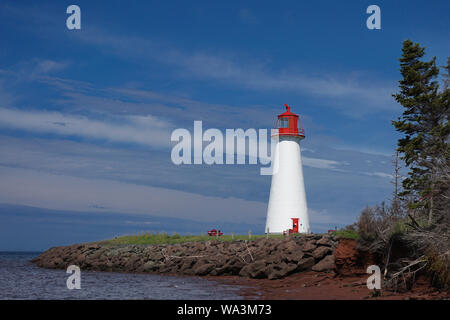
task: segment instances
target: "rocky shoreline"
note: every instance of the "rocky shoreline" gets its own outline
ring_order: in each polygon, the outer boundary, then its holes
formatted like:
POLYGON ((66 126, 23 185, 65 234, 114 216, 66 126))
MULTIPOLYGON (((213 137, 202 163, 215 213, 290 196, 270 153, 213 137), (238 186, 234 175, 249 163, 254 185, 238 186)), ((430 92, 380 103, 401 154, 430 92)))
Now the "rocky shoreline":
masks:
POLYGON ((225 284, 242 286, 241 293, 247 299, 429 299, 449 299, 448 292, 431 288, 428 277, 420 276, 413 290, 406 292, 383 292, 382 296, 375 296, 366 286, 367 275, 366 270, 367 266, 380 263, 379 257, 359 249, 356 240, 339 238, 329 235, 304 235, 275 239, 260 238, 252 241, 225 241, 189 242, 177 244, 127 245, 114 245, 104 242, 79 244, 51 248, 32 260, 39 267, 58 269, 65 269, 70 265, 77 265, 83 270, 134 273, 146 273, 182 276, 199 276, 225 284))
POLYGON ((83 270, 137 273, 172 274, 196 276, 237 276, 258 279, 280 279, 296 273, 311 271, 318 272, 326 272, 335 270, 335 252, 339 245, 339 241, 335 237, 327 235, 305 235, 294 236, 278 239, 268 239, 262 238, 251 241, 221 241, 213 240, 205 242, 189 242, 177 244, 135 245, 113 245, 101 242, 57 247, 53 247, 32 260, 36 265, 46 268, 64 269, 71 265, 77 265, 83 270))

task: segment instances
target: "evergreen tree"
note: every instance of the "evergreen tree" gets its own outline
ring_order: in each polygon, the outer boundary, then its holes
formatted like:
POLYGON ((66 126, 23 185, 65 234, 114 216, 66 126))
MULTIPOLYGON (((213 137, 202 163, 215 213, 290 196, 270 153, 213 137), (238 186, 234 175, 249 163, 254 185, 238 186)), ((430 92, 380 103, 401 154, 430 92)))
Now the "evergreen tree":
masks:
POLYGON ((392 96, 404 107, 403 115, 393 122, 394 128, 405 135, 398 142, 398 150, 409 169, 408 176, 403 182, 404 194, 415 198, 414 206, 428 208, 428 220, 430 225, 433 220, 433 211, 441 212, 447 210, 448 202, 443 196, 442 189, 446 182, 441 169, 449 166, 449 135, 450 131, 449 118, 449 90, 445 85, 443 90, 439 93, 439 86, 436 80, 440 70, 436 65, 436 56, 429 61, 421 61, 425 53, 424 48, 409 40, 403 41, 402 56, 400 60, 400 70, 403 78, 399 82, 400 92, 392 96))

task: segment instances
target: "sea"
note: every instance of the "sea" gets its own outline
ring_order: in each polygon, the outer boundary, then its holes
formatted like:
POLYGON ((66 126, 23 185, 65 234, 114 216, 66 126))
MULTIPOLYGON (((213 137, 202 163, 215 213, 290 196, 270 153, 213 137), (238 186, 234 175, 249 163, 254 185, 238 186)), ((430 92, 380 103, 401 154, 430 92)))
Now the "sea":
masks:
POLYGON ((81 289, 68 289, 66 283, 71 274, 66 273, 66 270, 57 270, 40 268, 29 262, 41 252, 0 252, 0 300, 9 300, 17 299, 24 300, 84 300, 99 299, 103 300, 132 299, 160 299, 169 300, 186 299, 225 300, 244 299, 238 294, 242 287, 218 283, 218 282, 197 277, 187 277, 144 274, 132 274, 108 272, 81 271, 81 289))

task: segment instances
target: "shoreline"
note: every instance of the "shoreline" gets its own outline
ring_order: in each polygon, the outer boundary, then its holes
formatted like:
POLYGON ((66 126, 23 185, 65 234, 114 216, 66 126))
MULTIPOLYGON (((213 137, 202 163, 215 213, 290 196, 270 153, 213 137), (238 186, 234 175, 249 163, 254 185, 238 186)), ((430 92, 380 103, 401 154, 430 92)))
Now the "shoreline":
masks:
POLYGON ((245 299, 255 300, 304 300, 350 300, 373 299, 449 299, 449 293, 431 288, 425 277, 419 278, 412 291, 396 293, 385 291, 375 293, 367 288, 366 282, 369 275, 364 272, 368 265, 376 264, 376 257, 366 252, 360 252, 357 248, 355 239, 338 239, 328 235, 310 235, 299 237, 290 237, 279 239, 260 239, 247 242, 240 240, 232 242, 209 241, 205 242, 191 242, 178 244, 138 245, 108 245, 101 243, 76 244, 71 246, 53 247, 31 260, 36 266, 53 269, 64 269, 73 264, 77 265, 83 270, 93 271, 165 275, 179 277, 196 277, 228 285, 239 286, 239 295, 245 299))

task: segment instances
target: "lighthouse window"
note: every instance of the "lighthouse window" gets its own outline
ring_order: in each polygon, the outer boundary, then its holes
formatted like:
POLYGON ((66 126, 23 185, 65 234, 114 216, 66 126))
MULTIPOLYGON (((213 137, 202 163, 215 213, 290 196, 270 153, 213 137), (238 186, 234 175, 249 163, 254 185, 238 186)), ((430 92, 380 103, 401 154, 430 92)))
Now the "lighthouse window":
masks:
POLYGON ((279 121, 279 126, 277 127, 282 128, 288 128, 289 126, 289 122, 288 118, 280 118, 279 121))

